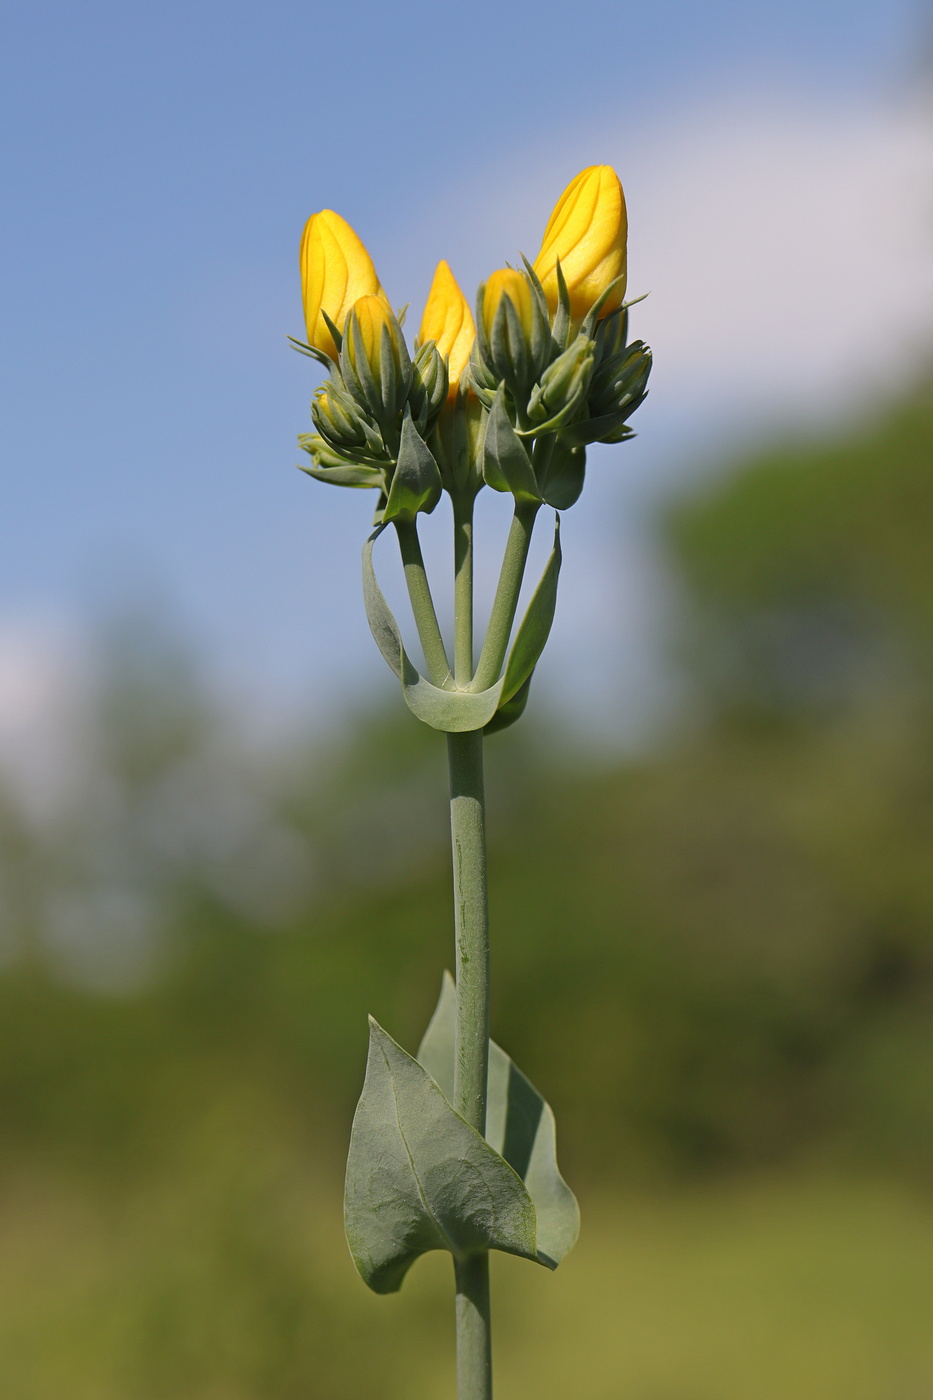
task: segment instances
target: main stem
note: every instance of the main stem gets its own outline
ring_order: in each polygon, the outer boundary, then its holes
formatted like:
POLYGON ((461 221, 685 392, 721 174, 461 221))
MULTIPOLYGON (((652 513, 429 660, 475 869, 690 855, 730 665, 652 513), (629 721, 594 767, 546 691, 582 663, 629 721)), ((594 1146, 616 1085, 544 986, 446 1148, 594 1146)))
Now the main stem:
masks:
MULTIPOLYGON (((479 1133, 485 1134, 489 1040, 489 940, 482 730, 448 734, 456 951, 457 1010, 454 1097, 455 1107, 479 1133)), ((488 1253, 482 1253, 456 1263, 457 1400, 492 1400, 489 1271, 488 1253)))

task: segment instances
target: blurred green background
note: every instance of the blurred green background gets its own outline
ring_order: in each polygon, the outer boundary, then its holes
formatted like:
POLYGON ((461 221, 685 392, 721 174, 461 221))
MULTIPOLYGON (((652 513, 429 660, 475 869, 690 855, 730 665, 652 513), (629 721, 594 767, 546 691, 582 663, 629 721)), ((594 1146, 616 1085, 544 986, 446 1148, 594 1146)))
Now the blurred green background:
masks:
MULTIPOLYGON (((870 420, 812 442, 794 439, 732 466, 666 507, 657 523, 680 596, 678 722, 635 758, 599 759, 538 718, 488 743, 494 935, 494 1031, 557 1110, 562 1168, 582 1199, 583 1239, 555 1277, 503 1258, 495 1273, 498 1395, 640 1400, 920 1400, 933 1395, 933 482, 933 381, 870 420)), ((0 1395, 11 1400, 341 1400, 364 1395, 409 1400, 452 1394, 452 1306, 447 1259, 422 1260, 397 1298, 372 1298, 354 1274, 339 1228, 342 1157, 363 1068, 367 1011, 413 1049, 429 1016, 451 942, 443 744, 393 702, 330 741, 250 743, 179 642, 138 617, 103 636, 82 754, 67 797, 36 810, 12 783, 0 796, 3 956, 0 978, 0 1395)))

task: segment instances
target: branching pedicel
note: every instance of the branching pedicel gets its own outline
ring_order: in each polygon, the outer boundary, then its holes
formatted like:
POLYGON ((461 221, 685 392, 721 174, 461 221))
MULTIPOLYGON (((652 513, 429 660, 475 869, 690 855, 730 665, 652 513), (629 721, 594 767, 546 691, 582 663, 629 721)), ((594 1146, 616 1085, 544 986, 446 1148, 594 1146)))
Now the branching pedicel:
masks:
POLYGON ((453 1254, 456 1288, 458 1400, 491 1400, 488 1251, 495 1248, 555 1268, 578 1236, 578 1206, 557 1168, 554 1117, 544 1099, 489 1036, 489 958, 482 736, 519 719, 553 618, 560 565, 559 515, 548 563, 513 641, 513 626, 534 523, 543 504, 559 512, 574 504, 583 486, 586 446, 630 437, 627 420, 644 398, 652 357, 643 342, 627 343, 625 201, 613 169, 595 165, 576 176, 556 204, 534 264, 494 271, 478 291, 476 322, 446 262, 437 266, 413 359, 365 247, 341 216, 325 209, 307 221, 300 254, 308 343, 293 343, 328 369, 310 409, 316 431, 299 439, 312 461, 304 470, 320 480, 380 492, 373 530, 363 550, 363 596, 372 633, 417 718, 448 735, 457 981, 445 975, 436 1012, 414 1058, 372 1020, 366 1077, 352 1132, 346 1180, 345 1223, 352 1256, 364 1281, 378 1293, 395 1291, 418 1255, 440 1248, 453 1254), (473 517, 475 497, 484 484, 514 498, 514 513, 494 601, 477 661, 473 635, 473 517), (439 626, 419 544, 417 516, 433 511, 445 490, 451 498, 454 530, 454 652, 451 664, 439 626), (372 543, 390 525, 395 528, 428 677, 422 676, 407 655, 398 626, 379 588, 372 564, 372 543))

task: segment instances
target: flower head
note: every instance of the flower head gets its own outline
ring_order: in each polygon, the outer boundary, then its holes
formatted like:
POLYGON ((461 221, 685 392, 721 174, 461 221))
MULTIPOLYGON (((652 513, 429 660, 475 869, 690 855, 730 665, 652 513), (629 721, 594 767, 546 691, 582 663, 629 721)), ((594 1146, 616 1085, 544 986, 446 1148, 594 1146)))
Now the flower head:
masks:
POLYGON ((447 360, 449 380, 448 398, 454 398, 457 394, 461 375, 468 363, 476 332, 473 318, 468 304, 446 261, 442 260, 437 265, 422 319, 418 339, 419 345, 434 339, 438 353, 447 360))
POLYGON ((576 320, 582 319, 611 283, 621 278, 601 309, 600 315, 605 316, 622 304, 625 292, 627 217, 622 186, 614 170, 608 165, 586 167, 567 187, 555 205, 543 237, 541 249, 534 263, 534 269, 541 281, 552 312, 556 310, 559 298, 556 265, 558 261, 569 292, 571 316, 576 320))
POLYGON ((349 224, 334 211, 325 209, 311 216, 304 228, 299 255, 308 343, 336 360, 338 351, 322 312, 342 331, 348 312, 355 302, 366 295, 382 295, 382 289, 372 261, 365 247, 349 224))

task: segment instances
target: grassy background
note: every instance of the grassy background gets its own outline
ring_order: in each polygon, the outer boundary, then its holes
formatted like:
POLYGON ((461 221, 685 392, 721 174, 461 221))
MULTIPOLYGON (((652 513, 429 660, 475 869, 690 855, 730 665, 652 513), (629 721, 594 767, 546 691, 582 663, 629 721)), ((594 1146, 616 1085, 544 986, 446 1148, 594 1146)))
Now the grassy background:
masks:
MULTIPOLYGON (((509 1259, 496 1260, 498 1394, 616 1400, 924 1400, 933 1393, 929 1300, 933 1293, 933 571, 933 388, 921 385, 908 400, 835 441, 788 443, 732 470, 668 511, 661 528, 685 598, 678 664, 686 695, 682 723, 639 760, 597 762, 529 723, 490 743, 496 1034, 556 1107, 564 1172, 582 1197, 581 1245, 554 1277, 509 1259)), ((340 1164, 363 1068, 367 1010, 413 1048, 429 1015, 450 947, 443 747, 403 713, 364 716, 352 744, 261 749, 244 737, 179 644, 133 622, 105 638, 75 781, 54 809, 34 810, 11 784, 0 793, 3 959, 0 986, 0 1392, 6 1400, 333 1400, 366 1394, 401 1400, 452 1393, 452 1329, 447 1260, 422 1260, 397 1299, 370 1298, 352 1271, 339 1230, 340 1164)))

